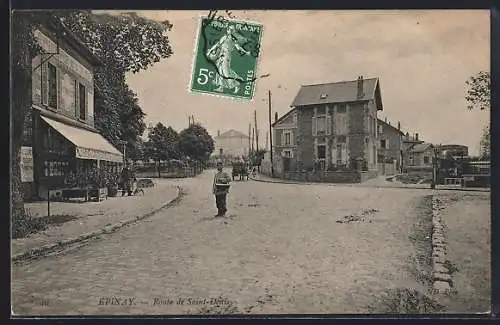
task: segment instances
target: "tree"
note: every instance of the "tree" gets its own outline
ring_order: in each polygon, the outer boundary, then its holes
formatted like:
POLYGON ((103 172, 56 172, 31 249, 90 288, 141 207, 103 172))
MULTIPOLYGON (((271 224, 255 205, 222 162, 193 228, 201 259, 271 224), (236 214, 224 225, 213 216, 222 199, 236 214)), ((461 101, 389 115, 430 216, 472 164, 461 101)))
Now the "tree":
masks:
POLYGON ((204 163, 208 161, 211 154, 214 150, 214 141, 205 128, 198 123, 194 123, 187 128, 181 131, 179 135, 179 148, 182 153, 186 156, 194 160, 204 163))
MULTIPOLYGON (((491 82, 490 73, 482 71, 476 75, 471 77, 466 82, 467 92, 465 97, 468 105, 469 110, 477 109, 484 110, 489 110, 491 106, 490 101, 491 97, 490 93, 491 87, 491 82)), ((480 142, 481 150, 480 155, 482 159, 490 159, 491 156, 490 129, 487 125, 483 130, 483 134, 480 142)))
POLYGON ((144 119, 145 115, 140 107, 135 93, 126 84, 125 72, 131 71, 135 73, 148 68, 163 58, 169 58, 173 53, 166 32, 171 30, 172 26, 168 21, 158 22, 144 18, 134 13, 124 13, 119 15, 101 14, 95 14, 88 10, 80 10, 78 11, 63 11, 57 12, 63 23, 78 37, 103 61, 104 65, 96 69, 95 76, 95 125, 110 142, 118 146, 121 140, 127 141, 127 149, 132 152, 136 150, 133 146, 138 142, 137 138, 143 134, 145 129, 144 119))
POLYGON ((162 160, 178 159, 180 157, 178 147, 179 135, 173 128, 164 126, 163 124, 159 122, 154 127, 149 130, 148 137, 149 139, 146 146, 147 148, 146 153, 147 159, 152 159, 158 162, 162 160))
POLYGON ((32 76, 32 60, 42 51, 34 36, 34 31, 40 24, 53 18, 46 14, 23 11, 15 11, 12 13, 11 62, 11 117, 11 173, 12 235, 14 237, 22 236, 25 232, 29 232, 30 224, 24 209, 24 198, 22 186, 20 161, 21 159, 21 149, 24 127, 26 121, 31 112, 32 98, 31 88, 32 76))

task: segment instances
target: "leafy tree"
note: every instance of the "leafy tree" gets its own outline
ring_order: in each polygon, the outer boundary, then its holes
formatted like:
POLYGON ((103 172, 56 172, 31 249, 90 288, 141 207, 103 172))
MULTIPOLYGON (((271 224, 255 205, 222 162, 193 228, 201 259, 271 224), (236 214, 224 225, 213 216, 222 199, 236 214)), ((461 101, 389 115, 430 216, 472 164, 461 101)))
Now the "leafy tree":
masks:
POLYGON ((264 149, 260 149, 253 152, 252 157, 252 161, 253 165, 258 166, 260 166, 263 159, 264 159, 264 154, 268 151, 264 149))
MULTIPOLYGON (((484 110, 489 110, 491 106, 490 102, 491 96, 490 92, 491 88, 491 82, 490 73, 482 71, 476 75, 471 77, 466 82, 467 89, 466 98, 469 110, 477 109, 484 110)), ((481 148, 481 159, 489 159, 491 156, 490 129, 487 125, 483 130, 483 134, 480 142, 481 148)))
POLYGON ((111 143, 117 147, 122 139, 128 142, 127 149, 133 153, 137 149, 131 147, 138 142, 137 138, 143 134, 145 129, 144 114, 139 106, 135 93, 131 91, 126 83, 125 73, 129 71, 134 73, 148 68, 163 58, 169 58, 173 53, 166 32, 171 30, 172 26, 168 21, 158 22, 144 18, 134 13, 124 13, 120 15, 96 14, 88 10, 81 10, 77 11, 61 11, 57 13, 65 25, 91 49, 104 62, 103 66, 96 69, 95 76, 95 125, 111 143))
POLYGON ((214 150, 214 141, 205 128, 198 123, 194 123, 187 128, 181 131, 179 135, 179 148, 182 153, 186 156, 194 160, 199 162, 206 163, 209 159, 211 154, 214 150))
POLYGON ((148 159, 152 159, 158 162, 162 160, 178 159, 180 155, 178 148, 179 135, 173 128, 164 126, 163 124, 159 122, 154 127, 149 130, 148 136, 149 140, 146 145, 146 155, 148 159))

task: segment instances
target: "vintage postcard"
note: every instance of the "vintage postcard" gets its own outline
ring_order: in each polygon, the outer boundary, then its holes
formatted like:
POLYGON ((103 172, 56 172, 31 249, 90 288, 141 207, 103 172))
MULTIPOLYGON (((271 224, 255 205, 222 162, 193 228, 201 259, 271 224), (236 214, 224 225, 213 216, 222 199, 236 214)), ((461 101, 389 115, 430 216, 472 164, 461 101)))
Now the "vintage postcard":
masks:
POLYGON ((392 314, 474 314, 491 312, 490 13, 485 10, 274 11, 270 10, 155 11, 83 10, 12 11, 11 158, 11 304, 12 316, 151 315, 217 315, 392 314))

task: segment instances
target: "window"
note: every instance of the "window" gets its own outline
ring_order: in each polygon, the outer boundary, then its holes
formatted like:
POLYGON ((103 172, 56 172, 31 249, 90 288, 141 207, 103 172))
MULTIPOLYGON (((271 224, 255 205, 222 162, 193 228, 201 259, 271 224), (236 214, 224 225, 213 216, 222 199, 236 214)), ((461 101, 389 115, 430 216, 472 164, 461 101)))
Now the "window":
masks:
POLYGON ((346 113, 346 105, 344 104, 339 104, 337 107, 337 113, 346 113))
POLYGON ((222 157, 223 153, 223 148, 220 148, 219 151, 219 153, 222 157))
POLYGON ((347 134, 348 132, 348 120, 346 114, 336 114, 335 116, 334 114, 335 123, 335 133, 338 134, 347 134))
POLYGON ((337 143, 346 143, 346 136, 338 136, 337 139, 337 143))
POLYGON ((49 63, 48 64, 48 106, 52 108, 57 109, 57 70, 55 66, 49 63))
POLYGON ((412 166, 414 165, 414 160, 413 156, 409 156, 409 165, 412 166))
POLYGON ((287 150, 285 151, 284 152, 284 157, 290 158, 291 156, 291 151, 287 150))
POLYGON ((326 116, 320 116, 316 118, 317 128, 317 133, 324 133, 326 130, 326 116))
POLYGON ((380 146, 381 148, 386 149, 386 141, 385 139, 381 139, 380 142, 380 146))
POLYGON ((318 106, 316 109, 316 115, 321 115, 326 114, 326 110, 325 106, 318 106))
POLYGON ((291 134, 289 132, 285 132, 287 133, 284 133, 285 139, 285 145, 291 145, 291 134))
POLYGON ((86 119, 86 87, 83 85, 79 83, 78 86, 78 108, 79 116, 78 114, 79 119, 84 120, 86 119))
POLYGON ((428 156, 424 156, 424 164, 429 164, 430 160, 428 156))
POLYGON ((326 145, 322 144, 323 145, 318 145, 317 147, 318 159, 325 159, 326 157, 326 145))
POLYGON ((68 173, 69 163, 65 161, 45 161, 44 164, 44 176, 48 177, 53 176, 63 176, 68 173))

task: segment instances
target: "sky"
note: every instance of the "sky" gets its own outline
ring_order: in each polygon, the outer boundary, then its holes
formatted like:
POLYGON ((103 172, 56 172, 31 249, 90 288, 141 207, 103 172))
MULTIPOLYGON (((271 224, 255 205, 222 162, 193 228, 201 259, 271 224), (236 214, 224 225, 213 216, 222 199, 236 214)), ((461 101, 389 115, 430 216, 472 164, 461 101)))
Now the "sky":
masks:
POLYGON ((138 13, 152 19, 163 20, 168 19, 174 26, 168 34, 174 53, 170 58, 162 60, 146 71, 128 75, 128 83, 137 94, 148 124, 160 122, 179 131, 188 126, 188 115, 194 115, 195 121, 204 125, 212 136, 233 128, 246 134, 256 109, 261 147, 265 144, 266 133, 269 129, 267 93, 272 92, 272 111, 282 115, 290 110, 290 106, 301 85, 353 80, 361 75, 365 78, 379 77, 384 108, 378 115, 395 125, 400 121, 402 130, 411 134, 418 133, 421 139, 436 144, 463 144, 469 146, 470 155, 478 154, 482 130, 489 122, 489 111, 468 111, 465 99, 465 81, 477 72, 490 70, 490 29, 489 12, 484 10, 368 11, 268 11, 231 11, 235 18, 260 22, 263 26, 261 52, 257 75, 270 74, 269 78, 257 79, 254 100, 244 101, 189 92, 189 88, 199 17, 207 11, 139 11, 138 13))

